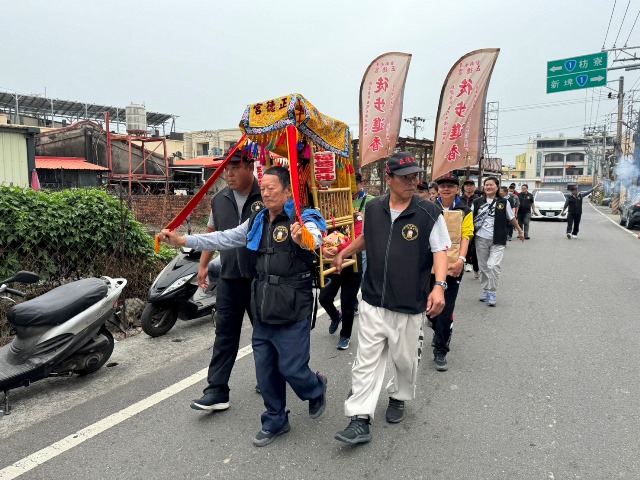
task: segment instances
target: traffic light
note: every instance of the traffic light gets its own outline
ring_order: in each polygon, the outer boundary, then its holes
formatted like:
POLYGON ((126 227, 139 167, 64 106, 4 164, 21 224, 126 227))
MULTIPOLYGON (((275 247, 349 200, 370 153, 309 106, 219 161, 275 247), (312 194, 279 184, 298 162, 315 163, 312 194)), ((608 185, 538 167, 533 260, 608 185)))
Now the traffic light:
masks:
POLYGON ((575 168, 575 166, 573 165, 567 165, 566 168, 568 170, 575 168))

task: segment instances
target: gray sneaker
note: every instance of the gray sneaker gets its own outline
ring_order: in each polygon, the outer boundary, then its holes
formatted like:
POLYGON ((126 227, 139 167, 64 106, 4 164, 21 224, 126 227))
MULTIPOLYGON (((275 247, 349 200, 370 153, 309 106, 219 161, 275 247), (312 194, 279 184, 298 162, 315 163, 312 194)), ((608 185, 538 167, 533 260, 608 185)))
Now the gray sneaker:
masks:
POLYGON ((348 426, 342 431, 336 432, 334 439, 350 444, 366 443, 370 441, 372 437, 369 429, 370 421, 368 418, 364 419, 353 416, 348 426))
POLYGON ((253 440, 253 444, 258 447, 262 447, 268 445, 274 441, 276 437, 280 436, 290 431, 290 424, 287 422, 283 428, 277 432, 272 432, 261 430, 257 433, 255 438, 253 440))
POLYGON ((399 400, 389 397, 389 404, 386 413, 386 418, 387 422, 392 423, 399 423, 406 417, 405 401, 399 400))
POLYGON ((434 357, 435 367, 437 371, 446 371, 448 370, 448 366, 446 358, 444 355, 437 355, 434 357))

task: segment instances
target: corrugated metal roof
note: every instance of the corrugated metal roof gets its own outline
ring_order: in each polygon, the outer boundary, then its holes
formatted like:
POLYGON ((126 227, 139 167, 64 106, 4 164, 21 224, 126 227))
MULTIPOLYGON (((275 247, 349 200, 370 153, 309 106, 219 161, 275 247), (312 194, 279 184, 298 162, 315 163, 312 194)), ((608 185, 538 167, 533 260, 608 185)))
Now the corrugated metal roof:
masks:
POLYGON ((43 169, 54 169, 77 170, 109 171, 109 169, 104 167, 87 162, 84 158, 74 157, 56 157, 36 156, 36 170, 43 169))

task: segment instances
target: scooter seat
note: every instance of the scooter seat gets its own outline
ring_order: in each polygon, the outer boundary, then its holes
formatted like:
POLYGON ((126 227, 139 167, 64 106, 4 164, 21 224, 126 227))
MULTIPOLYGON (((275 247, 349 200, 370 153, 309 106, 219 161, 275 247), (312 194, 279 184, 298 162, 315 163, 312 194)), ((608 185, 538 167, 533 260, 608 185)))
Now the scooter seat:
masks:
POLYGON ((87 278, 63 285, 31 300, 16 305, 9 310, 7 317, 10 324, 17 326, 29 326, 58 325, 63 323, 99 301, 107 295, 108 287, 104 280, 96 278, 87 278))

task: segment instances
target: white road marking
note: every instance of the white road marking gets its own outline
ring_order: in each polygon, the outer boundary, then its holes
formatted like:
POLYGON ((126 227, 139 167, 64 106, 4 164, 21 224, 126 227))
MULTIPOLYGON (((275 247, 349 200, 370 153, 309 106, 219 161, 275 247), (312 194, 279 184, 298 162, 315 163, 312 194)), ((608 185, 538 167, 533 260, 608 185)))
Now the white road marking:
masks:
POLYGON ((595 211, 603 216, 608 220, 610 221, 616 226, 635 237, 637 237, 637 234, 620 225, 616 221, 612 219, 607 215, 596 208, 593 204, 589 203, 589 204, 595 211))
MULTIPOLYGON (((75 447, 113 427, 186 389, 205 379, 209 368, 205 368, 192 375, 142 400, 60 440, 0 470, 0 480, 9 480, 14 479, 41 465, 63 453, 75 447)), ((238 351, 236 361, 252 353, 252 345, 247 345, 238 351)), ((327 312, 323 308, 319 308, 317 314, 318 318, 327 312)), ((339 299, 333 305, 339 305, 339 299)))

